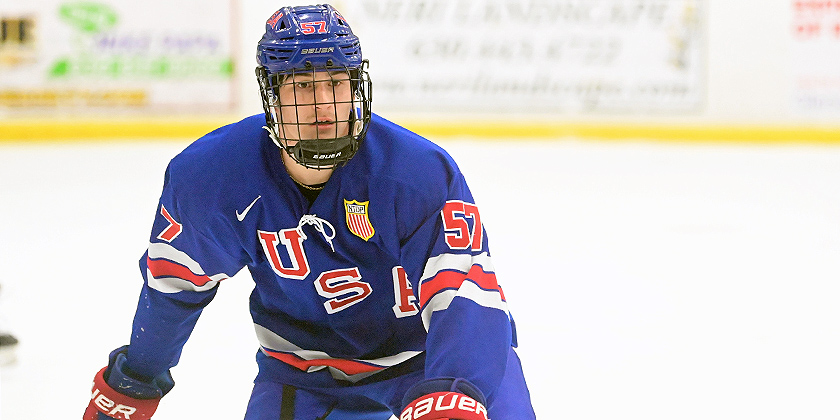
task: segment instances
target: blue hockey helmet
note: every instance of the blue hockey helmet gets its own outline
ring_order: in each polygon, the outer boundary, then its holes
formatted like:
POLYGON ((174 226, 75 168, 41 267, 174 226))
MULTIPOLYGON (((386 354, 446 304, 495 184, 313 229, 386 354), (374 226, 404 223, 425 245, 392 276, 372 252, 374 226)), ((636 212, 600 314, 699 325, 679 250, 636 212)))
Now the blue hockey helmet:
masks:
MULTIPOLYGON (((273 141, 299 163, 307 167, 319 169, 331 168, 346 162, 355 154, 367 130, 371 114, 372 87, 367 69, 367 61, 363 59, 359 40, 345 19, 332 5, 284 7, 273 14, 266 22, 265 32, 257 47, 257 75, 269 134, 273 141), (285 139, 284 128, 295 125, 297 121, 283 121, 283 108, 302 106, 296 99, 290 103, 281 103, 279 91, 284 86, 295 88, 293 81, 295 75, 310 74, 315 81, 316 72, 331 78, 335 75, 345 75, 353 87, 350 99, 335 98, 334 105, 351 103, 349 115, 335 115, 334 122, 349 123, 348 133, 339 133, 329 138, 303 138, 299 135, 292 139, 285 139), (290 146, 288 140, 294 140, 290 146)), ((313 95, 307 105, 319 105, 313 95)))

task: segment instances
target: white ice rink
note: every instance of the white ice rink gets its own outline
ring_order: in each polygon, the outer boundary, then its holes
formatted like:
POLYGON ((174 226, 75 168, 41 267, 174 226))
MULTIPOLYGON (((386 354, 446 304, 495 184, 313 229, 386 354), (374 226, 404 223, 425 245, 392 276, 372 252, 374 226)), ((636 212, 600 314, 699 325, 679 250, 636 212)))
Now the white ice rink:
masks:
MULTIPOLYGON (((840 414, 840 147, 806 146, 683 145, 647 142, 446 140, 439 142, 457 158, 471 185, 489 235, 497 273, 518 326, 521 355, 538 416, 541 420, 667 420, 774 419, 837 420, 840 414)), ((87 403, 92 375, 106 363, 108 351, 127 342, 140 280, 136 263, 145 249, 165 165, 186 141, 54 144, 29 146, 0 145, 0 314, 21 341, 17 364, 0 369, 0 412, 3 420, 79 419, 87 403)), ((242 419, 255 367, 256 342, 247 309, 251 280, 244 273, 224 282, 217 299, 205 312, 173 373, 178 386, 162 402, 155 420, 242 419)))

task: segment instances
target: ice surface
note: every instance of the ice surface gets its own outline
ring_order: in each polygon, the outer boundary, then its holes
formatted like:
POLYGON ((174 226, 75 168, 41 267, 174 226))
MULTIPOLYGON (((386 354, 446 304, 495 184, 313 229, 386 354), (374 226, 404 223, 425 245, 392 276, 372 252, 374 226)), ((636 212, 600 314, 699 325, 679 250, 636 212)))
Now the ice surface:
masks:
MULTIPOLYGON (((470 183, 489 234, 494 263, 518 326, 521 355, 538 417, 545 420, 837 419, 840 415, 840 327, 840 147, 689 145, 644 142, 548 141, 462 139, 441 141, 459 162, 470 183)), ((87 403, 92 375, 105 364, 109 350, 127 342, 140 280, 136 262, 144 251, 167 160, 187 144, 182 141, 94 142, 62 145, 0 145, 0 311, 21 341, 17 365, 2 368, 0 411, 3 420, 79 419, 87 403)), ((173 373, 178 386, 162 402, 155 419, 242 419, 253 377, 256 342, 246 307, 251 280, 244 273, 222 283, 220 294, 205 312, 173 373)))

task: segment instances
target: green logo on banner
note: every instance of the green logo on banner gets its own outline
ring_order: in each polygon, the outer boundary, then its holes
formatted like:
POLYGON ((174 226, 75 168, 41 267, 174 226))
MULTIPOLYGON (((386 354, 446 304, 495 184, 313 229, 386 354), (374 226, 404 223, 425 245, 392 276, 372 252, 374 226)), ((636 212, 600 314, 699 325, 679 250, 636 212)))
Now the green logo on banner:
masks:
POLYGON ((121 24, 117 10, 111 6, 101 3, 81 1, 64 3, 58 9, 60 20, 77 30, 72 41, 75 51, 67 55, 55 58, 47 71, 47 77, 54 79, 112 79, 129 81, 152 80, 163 81, 167 80, 224 79, 232 79, 234 72, 233 60, 216 51, 221 42, 218 38, 198 33, 181 33, 162 28, 155 28, 156 32, 139 34, 119 30, 121 24))
POLYGON ((106 5, 102 4, 85 2, 63 4, 59 10, 60 17, 65 21, 83 32, 95 34, 113 27, 117 21, 117 15, 115 11, 106 5))

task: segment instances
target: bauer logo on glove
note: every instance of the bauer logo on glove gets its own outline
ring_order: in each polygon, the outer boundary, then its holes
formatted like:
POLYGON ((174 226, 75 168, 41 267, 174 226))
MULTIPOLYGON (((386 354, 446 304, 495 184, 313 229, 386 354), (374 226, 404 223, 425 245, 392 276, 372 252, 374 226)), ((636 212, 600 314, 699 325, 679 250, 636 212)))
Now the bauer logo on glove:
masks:
POLYGON ((103 395, 98 388, 93 388, 92 400, 96 407, 102 412, 113 418, 121 418, 130 419, 130 416, 136 412, 137 408, 123 404, 119 404, 103 395))
POLYGON ((424 396, 415 400, 404 409, 399 420, 423 420, 446 419, 469 420, 488 420, 486 409, 481 403, 466 395, 456 392, 439 392, 424 396))

